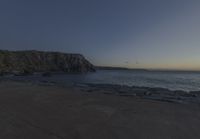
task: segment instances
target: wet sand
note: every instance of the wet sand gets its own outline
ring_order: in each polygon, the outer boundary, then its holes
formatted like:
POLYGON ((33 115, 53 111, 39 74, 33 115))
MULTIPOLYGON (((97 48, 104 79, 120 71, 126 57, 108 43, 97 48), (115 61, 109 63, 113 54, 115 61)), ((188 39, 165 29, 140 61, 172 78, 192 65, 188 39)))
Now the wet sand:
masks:
POLYGON ((92 92, 91 92, 78 87, 64 87, 39 85, 28 83, 23 83, 7 81, 0 83, 0 138, 3 139, 134 139, 200 139, 200 106, 197 104, 186 104, 165 102, 145 99, 134 97, 103 94, 100 89, 92 92))

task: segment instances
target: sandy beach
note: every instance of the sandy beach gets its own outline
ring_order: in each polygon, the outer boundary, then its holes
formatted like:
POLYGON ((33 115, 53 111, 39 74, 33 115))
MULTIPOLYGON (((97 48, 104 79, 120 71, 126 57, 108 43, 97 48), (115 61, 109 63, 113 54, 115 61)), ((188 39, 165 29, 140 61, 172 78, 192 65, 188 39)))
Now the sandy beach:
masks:
POLYGON ((129 97, 104 94, 98 91, 90 92, 78 87, 64 87, 39 85, 35 84, 6 81, 0 83, 0 138, 3 139, 78 139, 147 139, 200 139, 200 134, 199 130, 200 126, 200 107, 196 104, 186 104, 165 102, 145 99, 141 99, 136 97, 129 97))
POLYGON ((200 139, 200 15, 200 0, 56 0, 0 0, 0 121, 0 139, 200 139))

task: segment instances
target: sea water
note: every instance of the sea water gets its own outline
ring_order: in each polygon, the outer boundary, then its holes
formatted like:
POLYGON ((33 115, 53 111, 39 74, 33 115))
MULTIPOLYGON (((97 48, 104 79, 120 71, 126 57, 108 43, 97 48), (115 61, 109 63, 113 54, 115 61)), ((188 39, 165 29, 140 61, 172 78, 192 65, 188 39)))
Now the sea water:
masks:
POLYGON ((195 91, 200 90, 200 72, 193 72, 163 71, 150 71, 130 70, 97 70, 97 71, 93 73, 81 74, 57 74, 53 75, 50 77, 42 77, 41 75, 23 76, 13 76, 8 78, 13 78, 17 80, 24 80, 39 81, 43 81, 43 82, 47 81, 54 82, 67 85, 71 84, 82 83, 106 84, 113 84, 122 85, 133 86, 152 87, 156 87, 167 88, 171 90, 195 91))

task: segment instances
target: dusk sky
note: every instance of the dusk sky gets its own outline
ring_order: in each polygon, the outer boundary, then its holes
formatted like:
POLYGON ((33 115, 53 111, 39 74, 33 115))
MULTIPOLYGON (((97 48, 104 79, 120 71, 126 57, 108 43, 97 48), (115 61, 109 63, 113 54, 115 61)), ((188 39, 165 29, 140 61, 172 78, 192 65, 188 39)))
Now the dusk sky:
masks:
POLYGON ((34 50, 57 51, 69 53, 81 53, 95 65, 113 66, 117 66, 134 68, 165 69, 200 70, 200 0, 0 0, 0 49, 15 50, 34 50))

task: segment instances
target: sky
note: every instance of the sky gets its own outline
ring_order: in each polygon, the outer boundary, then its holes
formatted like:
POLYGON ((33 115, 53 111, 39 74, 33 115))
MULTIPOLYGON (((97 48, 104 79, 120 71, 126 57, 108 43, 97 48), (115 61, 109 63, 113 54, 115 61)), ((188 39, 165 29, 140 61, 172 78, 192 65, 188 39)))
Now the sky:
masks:
POLYGON ((116 66, 132 68, 159 69, 199 70, 200 70, 200 0, 0 0, 0 49, 13 50, 33 50, 56 51, 70 53, 81 53, 90 61, 95 65, 104 66, 116 66))

